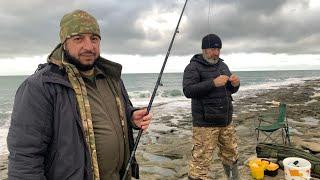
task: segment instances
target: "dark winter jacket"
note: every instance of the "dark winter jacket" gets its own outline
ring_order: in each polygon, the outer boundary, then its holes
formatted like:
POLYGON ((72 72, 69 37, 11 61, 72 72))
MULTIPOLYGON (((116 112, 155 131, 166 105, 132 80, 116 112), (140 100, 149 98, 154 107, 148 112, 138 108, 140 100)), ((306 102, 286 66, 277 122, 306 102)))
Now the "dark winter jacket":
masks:
POLYGON ((203 59, 202 54, 194 55, 190 62, 187 66, 184 71, 183 82, 183 92, 187 98, 192 98, 191 106, 192 110, 193 124, 194 126, 209 127, 223 127, 228 125, 231 123, 232 119, 233 108, 232 103, 232 94, 238 91, 239 87, 233 87, 229 81, 225 86, 219 87, 214 86, 213 80, 220 75, 224 75, 231 76, 231 73, 228 67, 223 61, 222 59, 219 59, 218 63, 212 64, 207 61, 203 59))
MULTIPOLYGON (((67 76, 64 70, 53 64, 49 64, 25 80, 19 88, 16 93, 10 128, 7 139, 8 147, 10 153, 9 156, 8 175, 10 180, 20 179, 45 180, 43 179, 58 180, 66 179, 77 180, 92 180, 92 175, 90 154, 84 138, 82 123, 80 118, 75 95, 67 76)), ((126 105, 126 109, 127 119, 130 121, 133 109, 126 92, 122 92, 126 105)), ((122 90, 125 91, 120 78, 121 70, 118 74, 111 70, 105 73, 117 77, 122 90)), ((129 128, 129 143, 132 147, 133 140, 132 133, 132 128, 129 128)), ((139 170, 136 166, 133 170, 139 170)), ((132 173, 136 175, 137 171, 132 173)), ((137 165, 135 161, 133 164, 137 165)))

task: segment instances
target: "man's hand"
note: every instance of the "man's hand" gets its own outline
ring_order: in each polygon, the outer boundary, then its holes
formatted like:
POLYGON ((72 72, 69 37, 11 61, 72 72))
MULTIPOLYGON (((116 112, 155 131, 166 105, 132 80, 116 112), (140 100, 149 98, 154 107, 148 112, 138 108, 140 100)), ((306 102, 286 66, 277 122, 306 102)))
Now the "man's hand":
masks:
POLYGON ((239 86, 240 82, 240 80, 238 76, 234 74, 232 74, 229 79, 229 80, 231 83, 233 87, 235 87, 239 86))
POLYGON ((225 75, 219 75, 217 78, 213 79, 213 84, 214 82, 215 87, 220 87, 225 85, 229 79, 229 77, 225 75))
POLYGON ((138 127, 145 131, 148 128, 152 118, 152 113, 147 114, 147 109, 145 108, 143 109, 137 110, 133 112, 132 119, 133 123, 138 127))

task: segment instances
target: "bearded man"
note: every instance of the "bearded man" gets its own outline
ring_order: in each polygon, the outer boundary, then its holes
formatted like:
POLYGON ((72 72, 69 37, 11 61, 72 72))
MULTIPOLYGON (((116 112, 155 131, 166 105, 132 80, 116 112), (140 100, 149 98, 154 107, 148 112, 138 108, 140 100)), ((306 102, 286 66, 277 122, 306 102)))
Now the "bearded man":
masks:
MULTIPOLYGON (((123 175, 130 153, 130 148, 133 144, 132 128, 147 130, 153 114, 148 114, 146 109, 137 109, 133 108, 121 79, 121 65, 105 59, 100 56, 100 44, 101 38, 100 29, 96 19, 86 11, 77 10, 63 16, 60 23, 60 42, 48 57, 48 64, 40 67, 37 72, 29 77, 21 84, 16 93, 10 128, 7 139, 9 152, 9 162, 8 173, 9 179, 37 179, 60 180, 64 179, 79 180, 119 180, 123 175)), ((138 178, 138 172, 137 164, 133 163, 132 175, 138 178)), ((131 173, 125 178, 131 180, 131 173)))

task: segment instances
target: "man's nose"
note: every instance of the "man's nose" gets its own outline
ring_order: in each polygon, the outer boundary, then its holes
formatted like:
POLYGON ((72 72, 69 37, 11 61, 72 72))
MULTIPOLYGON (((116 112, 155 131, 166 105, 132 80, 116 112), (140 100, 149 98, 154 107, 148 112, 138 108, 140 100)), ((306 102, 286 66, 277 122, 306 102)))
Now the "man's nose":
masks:
POLYGON ((94 45, 90 38, 85 38, 84 41, 84 46, 83 44, 84 49, 89 50, 93 50, 94 45))

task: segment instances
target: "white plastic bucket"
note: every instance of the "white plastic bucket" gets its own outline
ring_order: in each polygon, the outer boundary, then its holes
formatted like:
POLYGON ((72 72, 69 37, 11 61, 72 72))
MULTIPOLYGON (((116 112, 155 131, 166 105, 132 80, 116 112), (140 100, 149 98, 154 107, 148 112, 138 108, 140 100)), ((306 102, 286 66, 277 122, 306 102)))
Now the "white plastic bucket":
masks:
POLYGON ((285 175, 285 179, 288 180, 299 180, 308 179, 310 178, 311 168, 311 163, 307 160, 302 158, 294 157, 288 157, 283 160, 284 169, 285 175))

